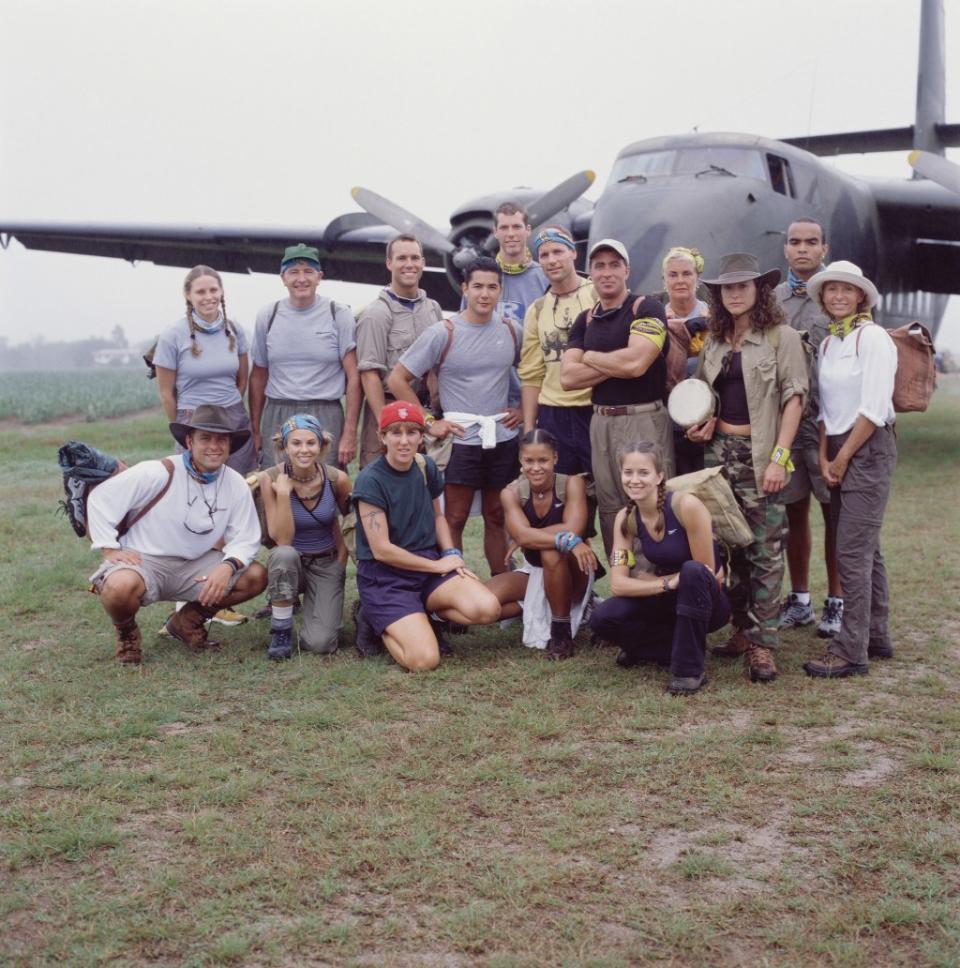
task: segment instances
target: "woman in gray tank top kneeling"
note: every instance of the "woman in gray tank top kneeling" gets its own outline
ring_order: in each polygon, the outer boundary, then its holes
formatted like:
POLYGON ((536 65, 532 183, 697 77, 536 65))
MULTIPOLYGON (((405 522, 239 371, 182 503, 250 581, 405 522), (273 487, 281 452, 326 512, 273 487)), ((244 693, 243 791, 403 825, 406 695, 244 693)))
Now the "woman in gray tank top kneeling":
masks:
POLYGON ((283 463, 260 473, 259 484, 269 536, 276 543, 268 557, 268 594, 272 615, 268 657, 278 662, 292 656, 293 606, 299 592, 303 594, 302 626, 299 646, 305 651, 321 654, 335 653, 341 625, 347 552, 336 515, 348 509, 352 485, 346 474, 321 463, 332 438, 311 414, 296 414, 284 422, 274 442, 283 463))

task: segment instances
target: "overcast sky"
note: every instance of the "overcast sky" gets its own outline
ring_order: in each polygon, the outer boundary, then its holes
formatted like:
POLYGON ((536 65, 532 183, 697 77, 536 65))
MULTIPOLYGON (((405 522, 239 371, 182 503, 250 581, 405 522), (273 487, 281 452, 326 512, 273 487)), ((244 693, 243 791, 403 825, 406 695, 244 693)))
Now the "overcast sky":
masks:
MULTIPOLYGON (((915 111, 919 0, 807 0, 802 5, 756 0, 649 2, 645 0, 473 0, 351 0, 347 2, 238 0, 0 0, 0 220, 120 221, 260 225, 321 225, 356 207, 348 191, 357 183, 387 195, 446 230, 451 209, 474 195, 519 185, 548 187, 583 167, 598 171, 595 199, 618 151, 633 140, 686 131, 743 131, 775 137, 910 125, 915 111)), ((149 338, 181 315, 183 270, 88 257, 27 252, 15 241, 0 256, 0 334, 17 344, 43 332, 49 340, 108 334, 118 322, 133 341, 149 338)), ((225 280, 230 314, 248 329, 259 306, 284 294, 276 277, 228 275, 225 280)), ((960 3, 947 2, 948 121, 960 121, 960 3)), ((905 151, 829 162, 853 173, 909 178, 905 151)), ((360 308, 376 293, 372 287, 330 283, 321 291, 360 308)), ((960 352, 960 310, 955 296, 941 337, 960 352)))

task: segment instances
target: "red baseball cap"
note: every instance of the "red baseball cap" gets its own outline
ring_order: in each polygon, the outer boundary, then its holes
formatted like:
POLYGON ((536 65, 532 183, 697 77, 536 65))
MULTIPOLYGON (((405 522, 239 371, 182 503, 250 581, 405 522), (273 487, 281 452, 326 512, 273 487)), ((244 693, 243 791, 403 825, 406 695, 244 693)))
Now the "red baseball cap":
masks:
POLYGON ((379 431, 384 431, 390 426, 397 423, 410 423, 425 429, 424 416, 419 406, 405 401, 393 401, 383 407, 379 421, 379 431))

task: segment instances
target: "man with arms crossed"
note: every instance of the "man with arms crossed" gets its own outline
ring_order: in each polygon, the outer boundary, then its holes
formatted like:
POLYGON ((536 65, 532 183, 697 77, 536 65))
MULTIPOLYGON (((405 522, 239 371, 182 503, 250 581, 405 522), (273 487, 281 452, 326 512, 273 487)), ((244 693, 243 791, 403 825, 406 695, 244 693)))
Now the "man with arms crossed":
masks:
POLYGON ((481 491, 481 508, 484 521, 484 550, 492 576, 504 571, 507 545, 500 491, 516 477, 518 466, 518 430, 522 417, 519 408, 508 406, 511 379, 522 336, 520 328, 495 312, 501 293, 501 272, 497 261, 481 256, 466 268, 463 286, 468 308, 444 323, 437 323, 424 332, 396 364, 387 382, 396 399, 417 403, 410 381, 423 377, 430 369, 437 369, 440 403, 446 419, 427 419, 429 433, 440 440, 453 433, 452 454, 445 470, 445 512, 455 546, 462 547, 462 535, 476 489, 481 491))
MULTIPOLYGON (((386 386, 386 379, 400 357, 426 328, 443 318, 440 306, 419 287, 425 265, 421 242, 412 235, 402 233, 387 244, 386 266, 390 274, 390 284, 382 290, 377 299, 360 312, 357 319, 357 360, 365 400, 363 412, 359 462, 361 469, 381 454, 382 448, 378 426, 379 417, 383 406, 394 398, 386 386)), ((424 386, 417 390, 422 403, 429 402, 424 386)))
POLYGON ((652 296, 637 296, 628 290, 629 257, 623 242, 605 238, 593 244, 588 257, 590 276, 599 298, 598 304, 578 317, 572 328, 562 360, 560 380, 564 390, 592 388, 593 413, 590 429, 592 464, 603 540, 608 557, 612 549, 614 520, 627 501, 621 487, 617 451, 625 445, 638 440, 650 440, 661 450, 666 478, 674 474, 673 428, 664 403, 666 388, 666 359, 669 338, 663 304, 652 296))
POLYGON ((524 433, 537 427, 550 431, 557 439, 558 455, 556 471, 564 474, 591 473, 590 428, 592 413, 590 388, 567 390, 561 385, 560 374, 562 357, 572 325, 579 315, 596 304, 597 296, 592 283, 578 275, 575 268, 576 247, 570 234, 562 227, 550 226, 538 233, 533 242, 536 255, 549 282, 548 292, 537 298, 526 310, 519 374, 521 386, 524 433))
POLYGON ((260 524, 249 487, 242 476, 226 465, 227 456, 244 445, 251 432, 232 430, 228 415, 222 407, 204 404, 194 411, 188 424, 170 423, 171 434, 187 451, 160 461, 145 461, 105 481, 91 492, 88 504, 89 531, 94 549, 102 550, 104 562, 90 579, 117 631, 116 659, 124 664, 141 664, 143 640, 135 619, 140 607, 160 601, 186 600, 186 605, 167 619, 166 630, 197 653, 220 645, 207 639, 205 624, 219 609, 233 606, 261 594, 267 583, 266 569, 253 560, 260 547, 260 524), (122 522, 135 518, 126 531, 122 522))
MULTIPOLYGON (((812 543, 809 515, 812 494, 819 502, 824 522, 824 553, 829 591, 816 634, 824 638, 832 637, 841 628, 843 601, 837 566, 835 536, 830 513, 830 492, 821 475, 818 456, 819 432, 817 421, 820 406, 815 362, 811 368, 810 401, 807 415, 802 420, 792 447, 795 470, 782 494, 786 509, 788 531, 786 545, 786 555, 792 590, 785 600, 780 621, 781 628, 809 625, 816 620, 810 596, 809 571, 812 543)), ((775 294, 791 326, 801 332, 807 332, 814 354, 828 332, 828 321, 817 304, 807 295, 806 284, 823 266, 829 249, 821 226, 815 219, 804 217, 790 224, 784 249, 789 269, 787 279, 776 287, 775 294)))

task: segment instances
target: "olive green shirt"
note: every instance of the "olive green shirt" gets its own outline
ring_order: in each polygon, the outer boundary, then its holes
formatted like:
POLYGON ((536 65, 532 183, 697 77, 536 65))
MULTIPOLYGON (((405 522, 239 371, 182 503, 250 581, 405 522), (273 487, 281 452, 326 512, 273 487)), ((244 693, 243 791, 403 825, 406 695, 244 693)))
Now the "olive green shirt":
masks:
MULTIPOLYGON (((741 341, 742 366, 752 437, 751 449, 755 478, 758 490, 762 491, 763 477, 777 443, 782 407, 794 396, 800 396, 802 402, 808 392, 808 375, 806 358, 799 334, 787 324, 762 332, 748 331, 741 341)), ((699 356, 695 376, 704 380, 712 387, 720 372, 724 358, 732 346, 710 333, 699 356)))

